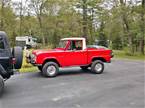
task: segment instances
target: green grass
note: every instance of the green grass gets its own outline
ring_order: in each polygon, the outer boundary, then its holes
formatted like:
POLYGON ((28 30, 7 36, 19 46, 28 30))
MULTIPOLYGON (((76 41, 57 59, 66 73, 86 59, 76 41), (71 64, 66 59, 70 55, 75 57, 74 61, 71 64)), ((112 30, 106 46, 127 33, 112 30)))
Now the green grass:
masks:
POLYGON ((37 67, 32 66, 32 67, 27 68, 21 67, 23 68, 18 71, 22 73, 31 72, 37 72, 38 71, 37 67))
POLYGON ((138 60, 145 60, 145 55, 144 55, 137 53, 136 53, 132 55, 127 54, 126 51, 120 50, 116 50, 112 51, 114 52, 114 58, 115 58, 119 59, 117 58, 121 59, 125 59, 138 60))

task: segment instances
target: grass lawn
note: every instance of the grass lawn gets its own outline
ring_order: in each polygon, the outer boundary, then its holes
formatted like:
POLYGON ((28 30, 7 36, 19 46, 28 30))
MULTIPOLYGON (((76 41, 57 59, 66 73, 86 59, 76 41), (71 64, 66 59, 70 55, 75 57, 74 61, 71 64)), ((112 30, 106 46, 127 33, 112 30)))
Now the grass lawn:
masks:
POLYGON ((119 59, 117 58, 121 59, 125 59, 138 60, 145 60, 145 55, 143 55, 136 53, 133 55, 129 55, 125 53, 127 52, 120 50, 113 50, 114 54, 114 58, 115 58, 119 59))

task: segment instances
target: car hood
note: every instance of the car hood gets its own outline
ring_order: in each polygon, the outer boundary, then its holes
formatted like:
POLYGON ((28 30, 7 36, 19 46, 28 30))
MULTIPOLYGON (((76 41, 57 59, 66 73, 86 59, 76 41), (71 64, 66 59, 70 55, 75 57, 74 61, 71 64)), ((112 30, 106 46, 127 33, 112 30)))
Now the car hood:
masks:
POLYGON ((36 55, 43 54, 43 53, 47 53, 60 52, 64 50, 61 49, 41 49, 37 50, 33 50, 32 53, 36 55))

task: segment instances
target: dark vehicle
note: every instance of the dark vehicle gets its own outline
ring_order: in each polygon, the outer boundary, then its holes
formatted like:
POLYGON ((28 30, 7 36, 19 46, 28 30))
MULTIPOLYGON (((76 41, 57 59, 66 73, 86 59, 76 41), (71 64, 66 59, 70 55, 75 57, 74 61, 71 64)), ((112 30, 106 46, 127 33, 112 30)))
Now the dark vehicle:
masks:
POLYGON ((13 76, 15 69, 20 69, 22 65, 22 60, 23 56, 22 49, 21 47, 17 47, 11 48, 10 47, 7 36, 5 32, 0 31, 0 91, 1 93, 4 87, 4 80, 6 80, 10 78, 12 74, 13 76))

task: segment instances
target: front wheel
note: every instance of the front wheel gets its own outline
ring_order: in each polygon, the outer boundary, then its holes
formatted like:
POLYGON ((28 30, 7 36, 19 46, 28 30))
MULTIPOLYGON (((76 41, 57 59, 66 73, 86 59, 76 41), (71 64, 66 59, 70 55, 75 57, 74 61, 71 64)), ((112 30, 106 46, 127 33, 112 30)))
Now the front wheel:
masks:
POLYGON ((103 73, 104 69, 104 63, 102 61, 98 60, 97 60, 93 62, 91 66, 91 71, 96 74, 100 74, 103 73))
POLYGON ((45 63, 42 69, 42 72, 45 77, 54 77, 58 74, 59 68, 58 64, 54 62, 49 62, 45 63))

